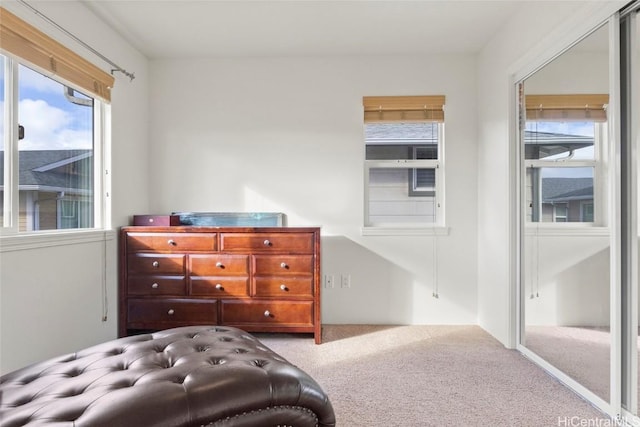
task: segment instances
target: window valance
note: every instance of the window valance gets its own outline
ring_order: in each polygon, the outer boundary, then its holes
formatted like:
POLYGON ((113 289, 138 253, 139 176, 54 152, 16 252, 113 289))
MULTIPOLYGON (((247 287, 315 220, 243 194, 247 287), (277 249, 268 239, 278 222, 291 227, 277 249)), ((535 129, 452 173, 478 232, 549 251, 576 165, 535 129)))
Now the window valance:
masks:
POLYGON ((363 97, 364 115, 364 123, 381 122, 444 122, 444 113, 445 95, 431 96, 383 96, 363 97))
POLYGON ((22 59, 36 66, 39 70, 52 76, 56 76, 81 90, 85 90, 87 94, 100 98, 105 101, 110 101, 112 88, 114 84, 114 77, 91 63, 53 39, 0 6, 0 50, 8 54, 22 59))
POLYGON ((582 121, 607 122, 607 116, 606 111, 609 100, 608 94, 569 94, 565 95, 525 95, 526 115, 526 121, 582 121))

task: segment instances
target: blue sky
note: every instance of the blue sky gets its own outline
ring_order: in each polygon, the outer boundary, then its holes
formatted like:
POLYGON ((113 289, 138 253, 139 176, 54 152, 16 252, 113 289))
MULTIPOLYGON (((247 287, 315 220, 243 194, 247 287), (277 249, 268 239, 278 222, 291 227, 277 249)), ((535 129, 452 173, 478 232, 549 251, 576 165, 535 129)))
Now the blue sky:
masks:
MULTIPOLYGON (((526 124, 526 129, 531 131, 557 133, 567 135, 573 135, 594 137, 595 129, 593 122, 540 122, 528 121, 526 124)), ((542 178, 554 177, 565 178, 593 178, 594 169, 591 167, 554 167, 552 168, 542 168, 542 178)), ((577 149, 571 159, 580 160, 595 160, 594 146, 577 149)), ((568 156, 564 153, 557 156, 552 156, 544 159, 547 160, 555 160, 568 156)))
MULTIPOLYGON (((68 101, 64 95, 64 86, 53 80, 26 67, 19 66, 19 122, 25 129, 25 138, 18 143, 21 150, 64 149, 92 149, 93 122, 92 108, 74 104, 68 101)), ((2 112, 4 95, 4 73, 0 73, 0 110, 2 112)), ((0 134, 3 133, 2 125, 0 120, 0 134)))
POLYGON ((594 127, 593 122, 546 122, 526 121, 526 130, 555 133, 570 135, 588 136, 593 137, 594 135, 594 127))

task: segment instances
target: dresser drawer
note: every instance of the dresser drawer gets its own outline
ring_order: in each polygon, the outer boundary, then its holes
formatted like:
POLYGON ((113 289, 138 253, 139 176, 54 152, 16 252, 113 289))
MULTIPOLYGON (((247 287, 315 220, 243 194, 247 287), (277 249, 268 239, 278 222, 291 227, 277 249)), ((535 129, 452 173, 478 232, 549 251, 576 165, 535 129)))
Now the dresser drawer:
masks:
POLYGON ((185 268, 185 255, 159 254, 154 254, 136 253, 128 256, 128 274, 135 274, 170 275, 184 275, 185 268))
POLYGON ((248 275, 249 271, 249 255, 231 255, 221 254, 201 255, 193 254, 189 256, 190 270, 192 276, 211 276, 234 275, 248 275))
POLYGON ((130 298, 128 301, 128 324, 139 324, 165 322, 190 324, 203 323, 209 323, 213 324, 217 323, 217 300, 161 299, 140 299, 130 298))
POLYGON ((186 295, 186 284, 183 276, 145 276, 128 276, 128 295, 143 295, 147 296, 158 295, 171 295, 182 296, 186 295))
POLYGON ((292 274, 299 275, 312 275, 313 271, 313 255, 256 255, 254 258, 254 274, 259 275, 288 275, 292 274))
POLYGON ((221 251, 271 252, 300 253, 313 253, 313 234, 307 233, 221 233, 220 240, 221 251))
POLYGON ((191 296, 211 296, 219 298, 226 297, 245 297, 249 296, 249 277, 232 277, 222 276, 220 277, 208 277, 204 278, 196 277, 191 277, 191 296))
POLYGON ((313 281, 311 277, 304 278, 294 277, 256 277, 254 280, 254 295, 258 297, 274 297, 278 298, 295 297, 301 297, 312 298, 313 294, 313 281))
POLYGON ((267 324, 283 326, 313 326, 313 302, 309 301, 303 301, 295 302, 272 300, 274 301, 265 301, 227 300, 221 302, 221 323, 233 325, 245 325, 267 324))
POLYGON ((166 252, 199 251, 212 251, 216 250, 216 233, 161 233, 129 232, 127 235, 127 246, 129 252, 136 251, 145 251, 149 252, 153 251, 166 252))

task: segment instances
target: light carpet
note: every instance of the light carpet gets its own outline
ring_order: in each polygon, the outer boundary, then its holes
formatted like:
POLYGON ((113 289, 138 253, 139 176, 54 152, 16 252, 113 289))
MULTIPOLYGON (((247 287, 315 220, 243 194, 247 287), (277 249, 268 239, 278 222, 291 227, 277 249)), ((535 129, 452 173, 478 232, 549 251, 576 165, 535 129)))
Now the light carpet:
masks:
POLYGON ((580 383, 606 401, 609 401, 610 389, 610 343, 611 337, 608 330, 603 329, 580 327, 554 326, 527 326, 525 335, 526 339, 525 346, 553 365, 580 383))
POLYGON ((338 426, 351 427, 399 426, 500 426, 537 427, 571 425, 572 421, 595 423, 607 419, 604 415, 515 350, 509 350, 478 326, 401 326, 323 325, 323 344, 317 346, 310 337, 291 334, 254 334, 266 345, 314 377, 329 395, 335 410, 338 426))
MULTIPOLYGON (((527 325, 525 332, 525 343, 526 347, 568 375, 606 401, 610 399, 610 369, 611 335, 608 327, 549 326, 537 326, 527 325)), ((640 355, 640 337, 637 341, 637 348, 640 355)), ((638 384, 640 384, 640 368, 638 374, 638 384)))

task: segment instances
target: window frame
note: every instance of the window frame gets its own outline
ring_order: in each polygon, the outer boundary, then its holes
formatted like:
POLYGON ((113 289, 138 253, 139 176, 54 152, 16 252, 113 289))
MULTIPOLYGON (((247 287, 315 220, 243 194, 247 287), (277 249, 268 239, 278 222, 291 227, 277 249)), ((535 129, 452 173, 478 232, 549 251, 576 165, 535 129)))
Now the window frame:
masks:
POLYGON ((564 223, 568 222, 569 214, 569 206, 567 202, 553 203, 553 222, 558 223, 564 223))
MULTIPOLYGON (((607 227, 606 190, 604 184, 606 182, 607 170, 606 170, 608 143, 607 137, 608 133, 607 123, 594 121, 594 159, 557 159, 549 160, 525 159, 523 150, 523 178, 526 187, 526 177, 530 169, 557 168, 593 168, 593 222, 583 222, 582 207, 584 202, 580 204, 580 221, 556 221, 556 207, 553 208, 553 221, 532 221, 530 218, 533 214, 528 205, 529 201, 529 194, 525 190, 525 197, 522 198, 523 204, 522 208, 525 213, 525 226, 533 227, 607 227)), ((540 203, 539 195, 537 200, 532 190, 531 203, 540 203)), ((539 189, 541 183, 537 183, 539 189)))
MULTIPOLYGON (((444 202, 445 173, 444 162, 445 155, 444 142, 444 122, 437 122, 438 131, 437 146, 438 159, 410 159, 370 160, 364 159, 364 201, 363 226, 362 231, 363 235, 391 235, 408 233, 413 234, 448 234, 448 229, 446 228, 444 202), (371 223, 369 208, 370 202, 369 198, 370 186, 369 179, 371 169, 405 169, 414 174, 416 169, 435 169, 435 193, 434 200, 436 211, 435 222, 398 223, 371 223)), ((422 197, 424 194, 411 194, 412 180, 408 179, 408 185, 409 197, 422 197)), ((366 138, 363 134, 364 151, 366 151, 366 138)))
MULTIPOLYGON (((415 168, 409 169, 408 186, 408 191, 409 197, 427 197, 434 196, 437 194, 435 185, 432 190, 430 189, 421 189, 417 186, 418 182, 418 169, 425 169, 423 168, 415 168)), ((419 145, 412 147, 412 159, 418 159, 418 150, 422 148, 429 148, 431 147, 419 145)), ((437 186, 437 177, 437 171, 434 171, 434 181, 437 186)), ((436 148, 439 152, 442 144, 438 143, 436 148)), ((441 129, 438 129, 439 134, 441 129)), ((433 169, 432 167, 427 169, 433 169)), ((436 170, 438 167, 436 165, 436 170)))
POLYGON ((72 88, 81 92, 87 92, 82 89, 17 56, 5 51, 0 51, 4 59, 5 106, 4 111, 4 139, 0 142, 4 148, 4 191, 2 224, 0 222, 0 237, 13 236, 20 236, 32 234, 57 235, 72 233, 103 231, 111 228, 110 182, 109 171, 110 133, 111 111, 110 104, 90 93, 94 102, 93 109, 93 180, 94 184, 93 193, 93 227, 84 228, 20 231, 19 226, 19 140, 18 109, 19 65, 25 66, 59 83, 72 88))

